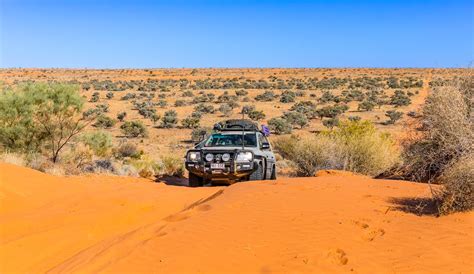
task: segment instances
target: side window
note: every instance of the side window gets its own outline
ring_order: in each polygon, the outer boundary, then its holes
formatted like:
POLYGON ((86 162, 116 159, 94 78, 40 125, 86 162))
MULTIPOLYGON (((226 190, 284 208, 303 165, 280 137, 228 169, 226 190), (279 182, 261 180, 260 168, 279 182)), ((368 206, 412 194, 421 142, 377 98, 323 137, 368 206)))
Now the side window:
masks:
POLYGON ((258 144, 259 148, 262 148, 262 144, 264 141, 262 142, 264 136, 260 133, 257 133, 258 140, 258 144))
POLYGON ((262 138, 262 143, 269 143, 269 142, 266 136, 262 135, 261 134, 262 138))

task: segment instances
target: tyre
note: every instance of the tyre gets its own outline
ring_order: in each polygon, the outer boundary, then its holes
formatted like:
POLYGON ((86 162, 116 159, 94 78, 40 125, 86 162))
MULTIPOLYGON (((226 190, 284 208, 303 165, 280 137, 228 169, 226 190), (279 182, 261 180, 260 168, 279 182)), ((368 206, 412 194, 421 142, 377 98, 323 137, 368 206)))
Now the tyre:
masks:
POLYGON ((258 168, 251 174, 250 173, 249 179, 250 181, 263 180, 264 176, 264 170, 262 164, 258 164, 258 168))
POLYGON ((272 171, 270 178, 270 180, 276 180, 276 166, 273 166, 272 171))
POLYGON ((194 187, 203 186, 203 178, 196 175, 192 173, 189 173, 188 186, 190 187, 194 187))

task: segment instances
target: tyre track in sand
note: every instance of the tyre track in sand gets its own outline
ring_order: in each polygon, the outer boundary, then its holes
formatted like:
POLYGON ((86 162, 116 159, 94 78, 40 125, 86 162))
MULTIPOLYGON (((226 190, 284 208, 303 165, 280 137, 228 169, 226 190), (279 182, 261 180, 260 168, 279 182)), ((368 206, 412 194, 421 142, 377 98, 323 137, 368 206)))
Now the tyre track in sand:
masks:
POLYGON ((166 235, 166 232, 161 232, 166 228, 167 223, 180 221, 189 218, 192 210, 220 196, 224 193, 224 189, 221 189, 208 196, 197 200, 191 203, 181 210, 171 214, 155 222, 145 225, 109 239, 101 241, 78 252, 69 258, 45 272, 49 274, 60 273, 66 273, 83 272, 94 273, 99 272, 111 264, 115 263, 125 258, 152 239, 161 237, 166 235))

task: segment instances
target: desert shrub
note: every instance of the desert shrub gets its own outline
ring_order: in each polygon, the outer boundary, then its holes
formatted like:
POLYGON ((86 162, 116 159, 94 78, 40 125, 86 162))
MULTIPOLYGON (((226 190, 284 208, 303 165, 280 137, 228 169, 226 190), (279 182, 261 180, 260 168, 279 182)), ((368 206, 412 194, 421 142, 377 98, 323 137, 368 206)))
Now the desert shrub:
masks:
POLYGON ((94 92, 91 97, 90 100, 90 102, 98 102, 100 98, 99 96, 100 96, 99 92, 94 92))
POLYGON ((205 113, 210 113, 210 114, 215 112, 215 109, 213 105, 201 103, 194 107, 194 111, 196 112, 205 113))
POLYGON ((186 105, 186 101, 184 100, 176 100, 174 106, 177 107, 185 106, 186 105))
POLYGON ((248 94, 248 91, 241 89, 243 90, 237 90, 235 91, 236 95, 240 97, 245 96, 249 95, 248 94))
POLYGON ((114 151, 114 153, 115 157, 120 159, 127 158, 133 158, 137 159, 140 158, 143 153, 143 151, 138 150, 137 146, 135 144, 128 142, 127 142, 120 144, 114 151))
POLYGON ((199 142, 203 140, 208 136, 211 134, 212 130, 211 128, 196 128, 195 130, 194 128, 191 134, 191 140, 195 143, 199 142))
POLYGON ((136 98, 136 94, 132 93, 128 93, 120 98, 122 99, 120 100, 125 100, 134 99, 136 98))
POLYGON ((163 128, 172 128, 176 126, 178 122, 177 113, 175 110, 168 110, 170 111, 166 111, 161 119, 161 125, 159 125, 163 128))
POLYGON ((105 113, 109 112, 109 105, 107 104, 99 104, 95 106, 95 108, 98 114, 99 113, 105 113))
POLYGON ((112 138, 111 134, 103 131, 91 131, 93 132, 88 132, 81 135, 79 139, 80 141, 86 145, 91 148, 94 153, 95 154, 99 156, 106 156, 110 151, 112 147, 112 138))
POLYGON ((223 115, 223 116, 227 117, 231 115, 232 113, 233 108, 226 103, 224 103, 220 105, 219 110, 223 115))
POLYGON ((273 145, 277 152, 284 158, 291 160, 294 164, 296 168, 296 174, 299 176, 314 176, 317 171, 323 169, 342 169, 342 163, 340 163, 339 149, 334 141, 328 136, 321 135, 319 136, 313 135, 300 138, 295 137, 297 136, 286 136, 278 138, 274 141, 273 145))
POLYGON ((461 158, 452 165, 446 168, 441 177, 440 180, 444 187, 439 196, 441 203, 439 208, 441 214, 447 214, 458 211, 465 211, 472 210, 474 206, 474 153, 461 158))
POLYGON ((162 117, 158 114, 154 113, 149 117, 151 121, 152 121, 155 126, 156 124, 161 118, 162 117))
POLYGON ((289 124, 298 126, 302 129, 304 127, 308 125, 308 119, 305 114, 295 111, 288 111, 290 112, 285 112, 282 118, 286 120, 289 124))
POLYGON ((303 114, 306 115, 307 118, 310 119, 314 118, 316 115, 316 106, 313 102, 309 101, 302 101, 294 104, 290 109, 290 111, 295 111, 303 114))
POLYGON ((257 121, 263 120, 266 116, 264 112, 260 110, 261 111, 257 110, 254 110, 248 113, 248 117, 252 120, 257 121))
POLYGON ((160 175, 171 176, 183 177, 185 168, 184 167, 183 161, 180 157, 173 155, 167 155, 163 157, 162 156, 161 163, 162 161, 162 166, 160 170, 160 175))
POLYGON ((107 100, 108 99, 112 99, 114 97, 114 93, 112 92, 107 92, 106 95, 107 100))
POLYGON ((410 105, 411 104, 411 100, 409 96, 405 94, 405 92, 401 90, 396 90, 394 94, 390 97, 390 104, 394 105, 397 107, 410 105))
POLYGON ((326 106, 316 111, 317 114, 321 119, 325 117, 328 118, 335 118, 339 115, 347 111, 350 108, 346 105, 336 105, 332 106, 326 106))
POLYGON ((181 123, 184 128, 194 129, 199 128, 200 124, 200 117, 193 116, 191 115, 181 120, 181 123))
POLYGON ((389 169, 398 162, 398 150, 388 135, 378 132, 372 123, 365 121, 363 122, 341 122, 334 130, 299 138, 294 136, 283 139, 278 139, 274 144, 275 149, 285 158, 295 163, 298 175, 303 176, 313 176, 316 171, 320 169, 337 169, 346 170, 373 176, 379 175, 389 169))
POLYGON ((117 119, 121 122, 123 122, 125 118, 127 115, 127 113, 125 112, 121 112, 117 114, 117 119))
POLYGON ((293 128, 291 124, 286 120, 281 118, 273 118, 268 121, 268 124, 271 130, 276 134, 287 134, 291 133, 293 128))
POLYGON ((349 115, 348 120, 353 122, 360 121, 361 119, 361 117, 359 116, 350 116, 349 115))
POLYGON ((162 99, 163 100, 159 100, 156 104, 157 106, 161 108, 165 108, 167 106, 167 102, 166 101, 162 99))
POLYGON ((390 111, 386 111, 385 116, 386 116, 390 119, 386 121, 383 123, 386 125, 396 124, 395 123, 402 118, 403 114, 403 112, 392 110, 388 110, 390 111))
POLYGON ((243 106, 240 113, 243 114, 247 114, 247 115, 251 112, 256 110, 256 107, 253 105, 247 105, 243 106))
POLYGON ((52 161, 56 162, 59 158, 60 153, 73 137, 80 133, 86 126, 92 122, 95 117, 95 112, 87 116, 81 115, 84 102, 84 98, 79 93, 79 86, 57 83, 30 83, 18 86, 15 91, 3 91, 0 95, 0 144, 6 149, 26 151, 38 151, 43 148, 50 153, 52 161))
POLYGON ((318 100, 322 103, 326 103, 333 102, 338 103, 342 100, 337 96, 333 95, 330 91, 325 91, 322 95, 320 99, 318 100))
POLYGON ((462 158, 473 153, 474 128, 472 116, 473 114, 473 96, 474 90, 472 86, 474 81, 474 77, 471 70, 471 75, 465 76, 454 82, 446 85, 434 88, 428 97, 422 111, 421 121, 422 126, 419 131, 420 136, 412 140, 408 140, 405 145, 404 156, 405 162, 403 167, 403 171, 407 179, 432 182, 438 179, 446 168, 453 165, 462 158))
POLYGON ((372 111, 376 105, 375 102, 368 100, 366 100, 360 103, 359 102, 358 109, 360 111, 372 111))
POLYGON ((183 97, 192 97, 195 95, 191 92, 193 91, 188 91, 190 90, 186 91, 185 91, 182 93, 183 97))
POLYGON ((114 126, 116 122, 115 120, 105 115, 99 115, 93 125, 95 127, 105 129, 110 128, 114 126))
POLYGON ((367 121, 360 121, 358 122, 341 122, 335 129, 327 134, 333 138, 343 147, 344 165, 343 169, 359 173, 373 176, 381 174, 399 162, 399 151, 395 144, 388 134, 379 132, 371 122, 367 121))
POLYGON ((144 124, 140 121, 125 121, 121 126, 122 133, 127 137, 147 137, 148 133, 146 128, 144 124))
POLYGON ((336 117, 332 118, 330 118, 322 121, 323 126, 328 127, 326 128, 332 129, 337 126, 338 126, 340 122, 338 118, 336 117))
POLYGON ((276 96, 273 91, 264 91, 264 93, 260 94, 255 97, 255 100, 263 102, 269 102, 274 100, 276 96))
POLYGON ((296 96, 295 92, 286 90, 288 91, 283 91, 280 98, 280 102, 284 103, 288 103, 295 102, 295 98, 296 96))

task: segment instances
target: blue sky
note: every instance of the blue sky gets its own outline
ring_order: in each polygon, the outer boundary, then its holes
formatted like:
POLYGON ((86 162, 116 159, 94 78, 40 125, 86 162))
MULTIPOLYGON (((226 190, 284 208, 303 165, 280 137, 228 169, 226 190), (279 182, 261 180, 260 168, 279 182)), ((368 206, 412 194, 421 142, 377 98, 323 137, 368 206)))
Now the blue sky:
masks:
POLYGON ((474 59, 474 1, 379 1, 375 0, 357 1, 242 1, 180 0, 170 1, 132 0, 125 1, 117 0, 0 0, 0 67, 136 68, 189 67, 467 67, 474 59))

